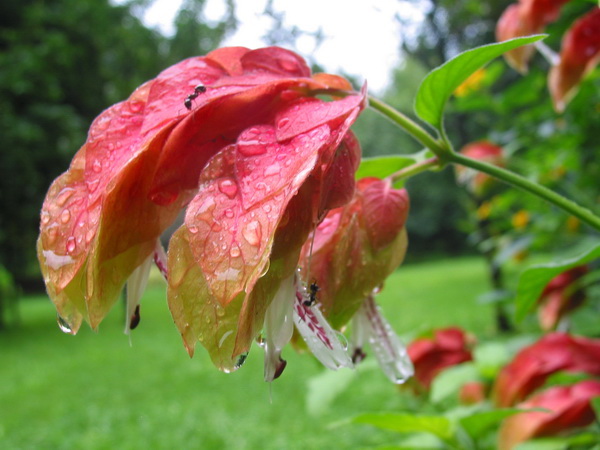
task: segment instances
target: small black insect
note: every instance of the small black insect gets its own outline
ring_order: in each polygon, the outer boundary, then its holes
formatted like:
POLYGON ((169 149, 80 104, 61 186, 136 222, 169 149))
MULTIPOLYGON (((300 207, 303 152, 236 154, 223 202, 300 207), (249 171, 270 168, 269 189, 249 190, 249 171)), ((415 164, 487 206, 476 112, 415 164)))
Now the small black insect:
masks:
POLYGON ((130 319, 130 327, 129 325, 130 330, 131 330, 135 329, 138 325, 140 321, 140 307, 139 303, 136 307, 134 312, 130 319))
POLYGON ((304 306, 311 306, 315 303, 317 299, 316 297, 317 293, 320 289, 315 280, 311 284, 310 283, 308 295, 309 293, 309 299, 303 302, 304 306))
POLYGON ((191 110, 192 108, 192 101, 197 98, 200 94, 206 92, 206 88, 203 84, 199 83, 194 89, 194 93, 188 95, 184 101, 184 106, 185 104, 186 109, 191 110))

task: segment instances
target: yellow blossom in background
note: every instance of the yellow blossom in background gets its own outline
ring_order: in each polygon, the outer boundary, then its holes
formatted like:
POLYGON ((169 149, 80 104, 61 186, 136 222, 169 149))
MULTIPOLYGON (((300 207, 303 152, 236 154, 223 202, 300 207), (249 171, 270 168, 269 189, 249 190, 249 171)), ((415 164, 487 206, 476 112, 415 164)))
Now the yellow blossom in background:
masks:
POLYGON ((512 220, 512 224, 515 229, 520 230, 524 229, 527 225, 529 221, 530 217, 528 212, 524 210, 519 211, 513 215, 512 220))
POLYGON ((566 223, 566 227, 568 231, 574 233, 578 231, 580 227, 581 223, 579 219, 573 216, 569 216, 567 219, 566 223))
POLYGON ((485 201, 478 208, 476 213, 479 220, 483 220, 487 219, 490 215, 492 208, 492 202, 490 201, 485 201))
POLYGON ((455 89, 454 94, 457 97, 464 97, 475 91, 479 90, 482 85, 486 75, 486 71, 484 68, 480 68, 472 74, 461 84, 455 89))

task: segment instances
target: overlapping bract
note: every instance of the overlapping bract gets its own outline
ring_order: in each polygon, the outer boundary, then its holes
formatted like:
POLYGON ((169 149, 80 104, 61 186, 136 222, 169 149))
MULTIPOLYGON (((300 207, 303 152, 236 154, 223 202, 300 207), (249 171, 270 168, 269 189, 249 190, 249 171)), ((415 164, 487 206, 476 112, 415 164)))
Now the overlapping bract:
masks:
MULTIPOLYGON (((576 93, 579 85, 586 75, 596 67, 600 61, 600 7, 594 7, 587 13, 574 22, 564 35, 560 55, 556 56, 552 51, 544 50, 543 52, 549 54, 552 65, 548 78, 548 86, 551 94, 554 107, 557 112, 563 112, 568 103, 576 93)), ((543 32, 546 26, 558 19, 561 7, 570 0, 521 0, 517 3, 511 4, 503 13, 496 26, 496 36, 498 41, 504 41, 512 38, 536 34, 543 32)), ((529 61, 535 50, 534 46, 528 45, 509 51, 504 55, 507 62, 516 70, 522 73, 527 73, 529 61)))
MULTIPOLYGON (((526 36, 541 33, 548 24, 554 22, 559 16, 561 7, 570 0, 521 0, 510 5, 504 12, 497 23, 496 30, 496 35, 498 42, 503 41, 517 37, 526 36)), ((534 47, 529 45, 517 48, 506 53, 505 57, 508 63, 516 70, 522 73, 526 73, 528 69, 528 63, 534 51, 534 47)))
POLYGON ((192 58, 172 66, 136 90, 129 99, 106 110, 93 122, 87 141, 75 156, 69 170, 58 178, 51 187, 43 205, 38 252, 48 291, 63 321, 75 334, 84 318, 95 329, 116 300, 129 276, 155 253, 157 239, 183 208, 188 206, 184 225, 172 236, 169 252, 169 307, 191 354, 198 339, 206 346, 218 367, 231 371, 260 329, 265 311, 283 279, 288 278, 296 268, 301 247, 320 217, 352 197, 355 163, 360 157, 360 148, 348 129, 365 103, 364 93, 326 101, 314 98, 311 94, 352 88, 340 77, 325 74, 312 76, 303 59, 277 46, 253 51, 239 47, 218 49, 204 57, 192 58), (193 100, 190 112, 183 102, 200 83, 207 89, 193 100))
POLYGON ((384 318, 374 300, 375 294, 389 274, 397 268, 404 258, 407 245, 405 225, 409 208, 409 200, 406 190, 393 188, 390 181, 373 178, 366 178, 358 181, 353 199, 344 206, 331 210, 315 231, 314 238, 306 243, 303 250, 302 265, 304 277, 318 286, 318 307, 334 328, 341 328, 352 318, 352 333, 349 350, 355 364, 365 357, 364 346, 368 343, 386 376, 394 383, 404 383, 413 373, 412 364, 401 341, 384 318))
POLYGON ((580 372, 596 376, 600 376, 600 340, 580 337, 574 337, 564 333, 552 333, 545 336, 535 343, 521 350, 516 356, 511 363, 504 367, 498 376, 493 390, 493 394, 496 405, 503 407, 511 406, 524 399, 537 388, 541 387, 550 375, 559 371, 565 371, 573 373, 580 372))
POLYGON ((526 401, 519 404, 519 408, 524 409, 540 408, 540 411, 531 411, 517 414, 505 420, 500 430, 498 443, 501 450, 511 450, 519 443, 537 437, 557 435, 567 430, 590 425, 595 419, 595 414, 591 404, 591 398, 600 397, 600 381, 586 380, 571 386, 555 386, 532 396, 526 401))
POLYGON ((566 105, 576 93, 583 78, 597 66, 600 61, 600 7, 596 7, 576 21, 563 37, 559 63, 550 70, 548 83, 554 106, 558 112, 564 111, 566 105))

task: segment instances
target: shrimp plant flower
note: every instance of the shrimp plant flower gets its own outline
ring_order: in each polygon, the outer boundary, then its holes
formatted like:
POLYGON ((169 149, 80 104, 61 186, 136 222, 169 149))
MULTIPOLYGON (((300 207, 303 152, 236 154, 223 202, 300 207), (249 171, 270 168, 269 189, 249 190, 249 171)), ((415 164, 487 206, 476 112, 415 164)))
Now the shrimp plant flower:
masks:
MULTIPOLYGON (((254 339, 266 348, 265 379, 269 381, 280 375, 286 364, 280 356, 282 346, 292 338, 293 325, 328 368, 353 366, 350 350, 325 318, 330 313, 339 330, 383 279, 381 274, 362 276, 360 303, 355 297, 347 300, 352 307, 340 319, 329 306, 335 294, 306 279, 311 258, 302 250, 310 236, 319 247, 316 227, 333 211, 357 201, 354 177, 362 150, 349 128, 366 104, 366 89, 354 92, 348 80, 330 74, 312 74, 302 57, 277 46, 254 50, 235 47, 218 49, 205 56, 189 58, 169 68, 136 89, 128 99, 105 110, 92 124, 86 141, 74 157, 68 170, 53 182, 42 206, 38 256, 49 296, 55 304, 62 330, 75 335, 84 320, 95 330, 117 300, 127 282, 126 334, 139 323, 140 301, 153 261, 167 279, 168 306, 190 357, 200 341, 218 368, 229 373, 242 365, 254 339), (186 210, 183 222, 170 238, 167 255, 159 238, 176 221, 182 210, 186 210)), ((397 210, 401 220, 372 205, 367 215, 355 213, 344 220, 350 230, 356 221, 383 224, 382 235, 370 236, 367 260, 384 258, 385 276, 400 262, 405 252, 404 211, 397 210)), ((385 185, 386 200, 397 198, 396 191, 385 185)), ((377 227, 361 227, 363 233, 378 233, 377 227)), ((320 273, 317 277, 320 281, 331 275, 320 273)))

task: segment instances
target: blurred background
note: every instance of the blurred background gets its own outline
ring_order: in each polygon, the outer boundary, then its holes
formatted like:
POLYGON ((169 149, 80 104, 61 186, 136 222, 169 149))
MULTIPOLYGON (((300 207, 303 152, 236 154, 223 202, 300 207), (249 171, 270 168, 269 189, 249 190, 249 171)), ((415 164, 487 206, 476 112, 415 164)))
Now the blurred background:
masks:
MULTIPOLYGON (((426 73, 463 50, 494 41, 494 26, 509 0, 375 0, 370 2, 246 0, 119 1, 95 0, 26 0, 0 2, 0 385, 1 410, 12 401, 14 416, 24 418, 36 409, 36 386, 46 392, 49 385, 60 387, 31 420, 40 427, 49 418, 70 417, 55 436, 49 431, 38 441, 22 429, 12 443, 15 447, 52 442, 49 446, 110 448, 114 441, 105 437, 119 420, 140 426, 133 437, 126 429, 115 434, 120 439, 127 435, 126 448, 144 447, 154 422, 145 423, 144 412, 126 412, 128 404, 149 396, 158 418, 167 413, 166 428, 185 427, 176 439, 165 436, 155 447, 167 448, 170 442, 180 442, 216 419, 194 419, 186 414, 187 403, 162 402, 169 394, 155 391, 155 381, 168 390, 173 377, 196 376, 203 371, 215 371, 203 355, 189 363, 164 305, 164 285, 157 286, 155 312, 168 330, 159 345, 149 323, 147 340, 136 336, 137 350, 146 357, 121 356, 112 360, 110 346, 79 368, 64 356, 98 347, 121 332, 109 319, 100 337, 86 331, 77 343, 60 334, 45 342, 46 333, 58 333, 44 289, 35 254, 41 203, 52 180, 66 170, 72 157, 85 140, 88 125, 104 108, 125 98, 143 82, 183 58, 204 54, 222 45, 264 46, 279 45, 301 53, 317 71, 328 71, 347 76, 358 87, 368 80, 371 92, 411 117, 414 94, 426 73), (124 382, 125 394, 84 396, 94 383, 103 384, 105 375, 124 382), (44 384, 35 376, 50 368, 19 360, 25 353, 36 359, 51 356, 59 365, 44 384), (141 367, 131 373, 146 378, 138 383, 127 370, 101 375, 102 368, 134 361, 141 367), (93 435, 63 440, 68 430, 94 422, 93 435), (159 364, 151 355, 167 341, 176 342, 156 358, 168 358, 159 364), (66 372, 84 370, 87 379, 70 382, 66 372), (73 416, 73 410, 96 402, 95 411, 73 416), (111 404, 119 411, 113 419, 98 419, 111 404), (34 393, 25 401, 19 392, 34 393)), ((498 59, 455 95, 445 126, 456 149, 476 140, 488 139, 504 148, 508 166, 591 207, 598 203, 597 181, 600 177, 597 141, 600 129, 599 71, 588 79, 563 116, 554 114, 546 86, 548 63, 537 55, 529 74, 523 78, 498 59)), ((452 168, 437 173, 425 173, 407 182, 411 200, 408 264, 461 257, 452 279, 461 281, 464 274, 478 278, 477 288, 465 277, 466 303, 489 288, 490 264, 517 263, 532 252, 568 248, 588 235, 577 221, 561 214, 537 200, 497 185, 476 201, 456 180, 452 168), (488 255, 488 261, 475 255, 488 255)), ((354 127, 366 156, 416 152, 420 146, 374 112, 366 111, 354 127)), ((237 373, 228 378, 217 373, 211 382, 237 396, 229 402, 235 413, 221 405, 216 414, 245 416, 243 399, 256 397, 269 408, 268 388, 260 384, 260 357, 246 370, 250 385, 239 389, 237 373)), ((265 421, 241 427, 246 433, 264 429, 264 441, 232 436, 227 427, 218 432, 228 434, 205 446, 251 448, 260 441, 262 448, 281 448, 282 435, 269 442, 267 421, 282 422, 278 409, 271 409, 265 421)), ((546 44, 558 52, 561 34, 590 3, 575 1, 566 5, 561 20, 549 26, 546 44)), ((451 319, 445 309, 426 319, 415 314, 390 321, 406 330, 425 325, 442 325, 451 319)), ((303 418, 298 426, 288 417, 284 424, 296 438, 310 432, 311 419, 303 418)), ((197 402, 220 403, 209 386, 195 385, 197 402)), ((373 393, 366 378, 357 392, 387 403, 385 390, 373 393)), ((491 309, 488 318, 465 318, 483 331, 494 328, 491 309)), ((320 376, 319 368, 307 357, 297 364, 308 372, 305 378, 320 376)), ((428 292, 412 292, 423 304, 414 306, 428 316, 428 292)), ((8 439, 15 421, 0 423, 0 441, 8 439)), ((289 379, 289 391, 304 399, 295 383, 303 373, 289 379)), ((420 275, 429 278, 442 269, 434 264, 420 275)), ((274 404, 286 405, 273 387, 274 404)), ((405 277, 402 285, 411 290, 411 281, 405 277)), ((190 377, 185 379, 183 390, 189 390, 190 377)), ((119 335, 119 346, 129 349, 119 335)), ((330 420, 340 412, 329 410, 330 420)))

